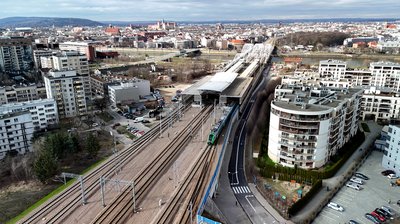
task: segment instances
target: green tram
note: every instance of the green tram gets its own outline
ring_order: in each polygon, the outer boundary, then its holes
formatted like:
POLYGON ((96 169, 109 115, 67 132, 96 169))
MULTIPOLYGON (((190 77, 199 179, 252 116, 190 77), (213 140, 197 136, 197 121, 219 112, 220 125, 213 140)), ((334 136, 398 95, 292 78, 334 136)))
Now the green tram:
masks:
POLYGON ((231 117, 237 106, 235 105, 231 107, 227 115, 222 116, 220 120, 215 124, 213 128, 212 128, 208 137, 208 145, 214 145, 218 138, 224 127, 229 121, 231 117))

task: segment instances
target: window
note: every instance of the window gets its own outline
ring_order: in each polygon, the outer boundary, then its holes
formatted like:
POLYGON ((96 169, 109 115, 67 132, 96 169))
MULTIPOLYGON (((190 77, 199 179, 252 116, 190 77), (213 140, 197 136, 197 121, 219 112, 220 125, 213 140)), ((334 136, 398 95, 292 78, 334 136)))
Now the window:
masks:
MULTIPOLYGON (((18 118, 14 118, 14 122, 18 122, 18 118)), ((399 143, 400 145, 400 140, 399 143)))

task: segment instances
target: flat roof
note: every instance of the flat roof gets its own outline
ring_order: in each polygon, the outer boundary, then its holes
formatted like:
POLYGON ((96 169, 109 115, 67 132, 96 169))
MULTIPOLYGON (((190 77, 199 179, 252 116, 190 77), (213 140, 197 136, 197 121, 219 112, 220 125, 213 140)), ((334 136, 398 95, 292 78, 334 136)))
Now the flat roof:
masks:
POLYGON ((248 88, 248 87, 251 83, 253 79, 252 77, 237 77, 233 83, 220 94, 229 97, 242 97, 245 92, 248 88))
POLYGON ((184 95, 200 95, 201 93, 202 92, 198 90, 198 86, 199 87, 204 84, 208 82, 213 76, 209 75, 210 76, 206 76, 199 80, 198 80, 193 84, 184 90, 181 94, 184 95))
POLYGON ((230 86, 230 84, 234 82, 234 81, 238 75, 238 73, 232 72, 218 72, 208 81, 202 85, 198 87, 199 92, 200 91, 205 91, 218 92, 220 93, 230 86))

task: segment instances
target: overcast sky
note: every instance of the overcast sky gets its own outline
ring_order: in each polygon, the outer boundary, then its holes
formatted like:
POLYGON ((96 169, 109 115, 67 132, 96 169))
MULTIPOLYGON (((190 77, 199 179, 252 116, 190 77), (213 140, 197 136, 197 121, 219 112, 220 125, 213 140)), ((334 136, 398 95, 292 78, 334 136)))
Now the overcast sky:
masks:
POLYGON ((0 0, 0 18, 16 16, 73 17, 85 18, 100 21, 114 20, 125 21, 145 21, 162 19, 179 21, 186 20, 198 21, 217 20, 242 20, 265 19, 292 19, 325 18, 396 18, 400 17, 400 0, 288 0, 139 0, 141 1, 133 0, 0 0))

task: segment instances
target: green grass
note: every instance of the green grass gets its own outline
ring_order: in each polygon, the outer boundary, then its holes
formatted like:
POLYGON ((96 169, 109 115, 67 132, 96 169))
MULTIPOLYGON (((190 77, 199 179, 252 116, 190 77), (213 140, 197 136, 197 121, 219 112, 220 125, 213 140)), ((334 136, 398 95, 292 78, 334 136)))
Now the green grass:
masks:
POLYGON ((108 122, 114 119, 113 118, 108 112, 107 112, 105 111, 96 115, 101 118, 103 121, 107 123, 108 122))
MULTIPOLYGON (((28 214, 35 209, 40 206, 48 200, 54 196, 58 194, 74 183, 77 179, 71 179, 64 185, 62 185, 57 188, 41 199, 34 204, 12 219, 6 222, 8 224, 12 224, 17 222, 28 214)), ((94 163, 81 172, 82 175, 87 173, 92 170, 107 159, 108 158, 103 158, 98 161, 94 163)))
POLYGON ((28 208, 17 216, 10 220, 5 223, 9 224, 15 223, 17 222, 28 214, 35 209, 44 203, 51 198, 64 190, 69 186, 75 182, 75 179, 71 179, 73 180, 69 180, 65 185, 62 185, 57 188, 44 197, 28 208))
POLYGON ((364 131, 365 132, 370 132, 370 130, 367 124, 365 123, 361 123, 362 128, 364 131))

